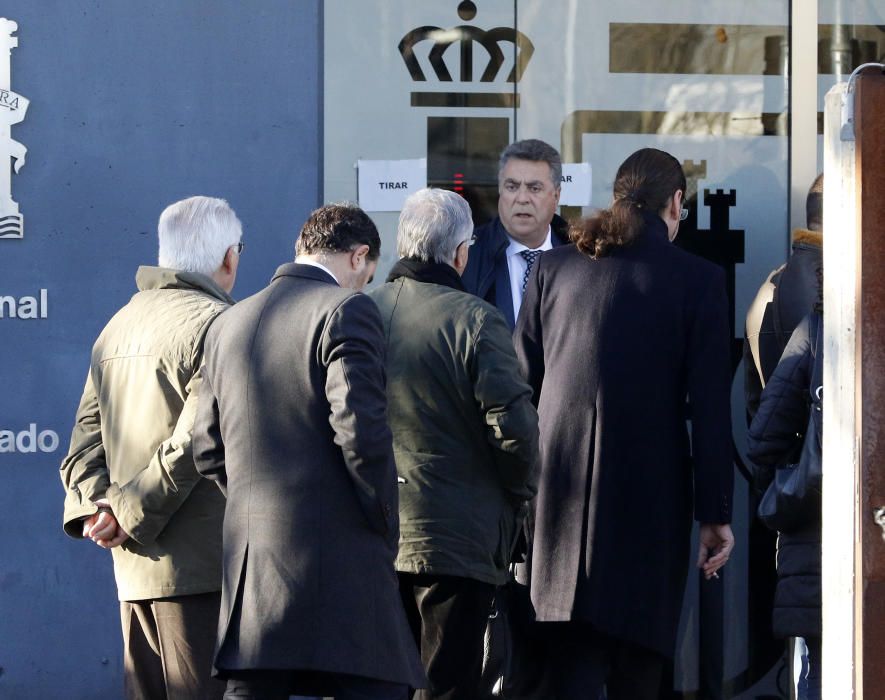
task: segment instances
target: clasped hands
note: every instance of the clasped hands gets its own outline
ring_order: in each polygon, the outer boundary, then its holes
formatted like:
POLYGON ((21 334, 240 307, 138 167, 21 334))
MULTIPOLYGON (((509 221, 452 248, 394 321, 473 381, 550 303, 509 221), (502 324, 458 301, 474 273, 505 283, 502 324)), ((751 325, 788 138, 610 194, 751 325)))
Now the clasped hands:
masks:
POLYGON ((83 537, 91 539, 98 546, 108 549, 118 546, 128 539, 129 535, 120 526, 106 499, 100 499, 93 502, 99 507, 99 511, 83 520, 83 537))

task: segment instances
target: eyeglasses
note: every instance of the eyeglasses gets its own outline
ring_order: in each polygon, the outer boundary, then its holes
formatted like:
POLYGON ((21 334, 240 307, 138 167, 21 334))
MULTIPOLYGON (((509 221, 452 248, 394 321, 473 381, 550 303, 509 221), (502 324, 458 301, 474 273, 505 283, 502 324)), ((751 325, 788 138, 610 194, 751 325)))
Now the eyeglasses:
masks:
POLYGON ((689 209, 685 207, 682 207, 680 211, 679 221, 685 221, 688 217, 689 213, 689 209))
POLYGON ((242 254, 243 251, 246 244, 242 241, 239 242, 229 247, 235 249, 238 256, 242 254))

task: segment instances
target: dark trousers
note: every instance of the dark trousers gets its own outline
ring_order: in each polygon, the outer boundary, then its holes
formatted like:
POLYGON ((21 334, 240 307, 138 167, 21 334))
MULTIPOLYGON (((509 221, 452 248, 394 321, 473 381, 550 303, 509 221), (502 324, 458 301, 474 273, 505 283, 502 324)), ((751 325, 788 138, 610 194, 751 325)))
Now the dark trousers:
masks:
POLYGON ((228 680, 224 700, 287 700, 293 694, 320 695, 338 700, 407 700, 409 690, 406 685, 351 675, 301 671, 273 670, 227 671, 228 680))
POLYGON ((821 673, 822 659, 822 637, 805 637, 806 655, 803 666, 803 675, 799 680, 797 697, 801 700, 820 700, 822 696, 822 677, 821 673))
POLYGON ((225 689, 225 683, 211 677, 220 605, 220 592, 148 600, 121 602, 121 619, 124 644, 124 679, 125 695, 129 700, 221 700, 225 689))
POLYGON ((475 698, 481 674, 484 634, 495 590, 493 585, 462 577, 399 573, 401 598, 428 677, 428 689, 415 691, 414 700, 471 700, 475 698))
POLYGON ((578 622, 538 623, 541 636, 548 643, 551 677, 557 700, 599 700, 605 687, 607 700, 658 700, 665 658, 654 651, 598 633, 589 626, 578 622))

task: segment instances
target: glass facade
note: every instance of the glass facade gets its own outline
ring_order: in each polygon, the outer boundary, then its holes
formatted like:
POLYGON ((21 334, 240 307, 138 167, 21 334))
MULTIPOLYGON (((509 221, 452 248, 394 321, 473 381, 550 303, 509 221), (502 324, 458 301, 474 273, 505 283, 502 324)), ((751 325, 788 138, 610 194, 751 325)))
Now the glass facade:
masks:
MULTIPOLYGON (((862 64, 872 62, 885 63, 885 6, 875 0, 820 0, 818 6, 818 27, 817 56, 818 78, 817 106, 819 113, 819 134, 823 134, 823 115, 825 95, 836 83, 847 80, 853 70, 862 64)), ((823 169, 823 138, 818 138, 818 170, 823 169)))
MULTIPOLYGON (((326 0, 324 7, 324 201, 357 200, 355 164, 359 159, 427 159, 427 184, 459 190, 471 204, 477 224, 496 215, 498 154, 513 139, 540 138, 560 149, 564 163, 588 163, 592 172, 590 206, 562 206, 566 219, 609 204, 614 173, 626 156, 640 147, 655 146, 681 159, 687 176, 689 214, 676 243, 723 266, 728 277, 733 338, 733 403, 736 482, 734 530, 739 542, 721 585, 700 587, 696 573, 690 574, 672 682, 674 697, 787 697, 789 681, 782 642, 770 638, 770 614, 774 575, 774 536, 757 525, 743 457, 745 437, 741 351, 745 312, 767 274, 784 261, 789 249, 791 223, 791 190, 811 184, 814 142, 791 142, 791 79, 796 71, 817 60, 818 95, 808 97, 808 109, 821 111, 825 92, 861 62, 882 59, 885 48, 885 10, 881 2, 821 0, 815 24, 798 24, 789 0, 683 0, 655 3, 644 0, 564 0, 554 3, 537 0, 326 0), (797 33, 806 37, 817 31, 817 55, 790 55, 797 33), (790 166, 798 153, 810 153, 809 173, 790 166)), ((381 270, 394 262, 396 212, 371 213, 383 232, 381 270)))

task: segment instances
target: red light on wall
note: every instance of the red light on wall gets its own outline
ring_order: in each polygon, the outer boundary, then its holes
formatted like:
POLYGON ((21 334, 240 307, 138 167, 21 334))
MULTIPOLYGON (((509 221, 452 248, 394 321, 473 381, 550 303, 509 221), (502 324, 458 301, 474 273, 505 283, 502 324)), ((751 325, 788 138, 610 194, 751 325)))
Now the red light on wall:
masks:
POLYGON ((453 190, 458 193, 464 193, 464 177, 463 173, 454 173, 454 185, 453 190))

